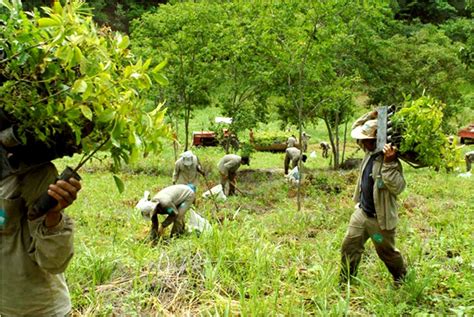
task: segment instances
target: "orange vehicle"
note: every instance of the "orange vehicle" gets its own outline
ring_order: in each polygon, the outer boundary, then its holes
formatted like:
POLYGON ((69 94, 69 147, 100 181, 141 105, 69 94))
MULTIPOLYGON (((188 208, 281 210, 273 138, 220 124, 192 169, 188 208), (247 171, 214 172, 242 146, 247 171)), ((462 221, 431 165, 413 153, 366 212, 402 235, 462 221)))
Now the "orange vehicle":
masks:
POLYGON ((192 144, 194 146, 217 146, 219 143, 216 136, 216 133, 212 131, 194 131, 192 135, 193 139, 192 144))
POLYGON ((472 123, 467 126, 468 127, 463 128, 458 131, 458 135, 460 138, 460 142, 461 144, 470 143, 474 143, 474 123, 472 123))

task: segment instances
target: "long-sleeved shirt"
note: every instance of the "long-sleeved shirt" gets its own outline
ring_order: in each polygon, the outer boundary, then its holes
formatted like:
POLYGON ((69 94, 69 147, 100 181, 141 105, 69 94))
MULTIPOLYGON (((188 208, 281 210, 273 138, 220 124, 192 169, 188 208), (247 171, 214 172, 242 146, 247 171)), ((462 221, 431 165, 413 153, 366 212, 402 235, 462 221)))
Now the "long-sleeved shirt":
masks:
POLYGON ((219 161, 218 165, 218 169, 221 174, 228 175, 230 171, 230 173, 234 173, 237 171, 241 164, 241 157, 237 155, 233 154, 227 154, 219 161))
POLYGON ((63 274, 73 255, 73 223, 69 217, 63 214, 61 221, 54 227, 50 228, 44 227, 44 216, 34 220, 28 220, 27 216, 28 210, 47 189, 48 185, 55 182, 57 171, 53 164, 49 163, 9 176, 0 181, 0 214, 4 214, 0 219, 0 315, 57 316, 65 316, 71 309, 69 293, 63 274))
MULTIPOLYGON (((195 194, 191 188, 186 185, 179 184, 166 187, 160 191, 153 197, 151 201, 159 203, 160 209, 166 212, 169 216, 174 216, 178 214, 178 209, 187 210, 191 205, 195 198, 195 194)), ((168 217, 163 224, 164 228, 170 223, 172 218, 168 217)))
POLYGON ((190 183, 196 185, 198 180, 199 172, 201 169, 197 156, 193 155, 193 164, 189 166, 185 166, 183 158, 180 158, 176 161, 173 176, 173 182, 176 184, 183 184, 185 185, 190 183))
POLYGON ((294 147, 296 145, 297 141, 295 137, 292 136, 288 138, 286 144, 287 142, 287 148, 294 147))
POLYGON ((290 147, 286 149, 286 156, 291 162, 296 163, 297 163, 300 158, 301 154, 301 152, 298 148, 294 147, 290 147))
MULTIPOLYGON (((406 183, 404 177, 401 163, 397 160, 387 163, 383 161, 383 155, 379 155, 373 160, 372 174, 371 172, 374 181, 373 190, 373 196, 377 220, 382 230, 391 230, 395 228, 398 222, 397 204, 396 200, 398 195, 405 189, 406 183)), ((360 203, 362 175, 368 163, 372 153, 367 152, 362 162, 358 179, 353 198, 356 203, 360 203)))

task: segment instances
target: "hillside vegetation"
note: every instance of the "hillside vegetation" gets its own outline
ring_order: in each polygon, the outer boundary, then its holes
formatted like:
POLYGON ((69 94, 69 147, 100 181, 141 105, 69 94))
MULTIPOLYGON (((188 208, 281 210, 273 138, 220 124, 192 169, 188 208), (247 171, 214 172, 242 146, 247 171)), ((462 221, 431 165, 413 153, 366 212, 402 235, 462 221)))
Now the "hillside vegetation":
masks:
MULTIPOLYGON (((254 153, 250 167, 241 168, 238 178, 238 187, 245 193, 220 204, 217 215, 213 203, 199 198, 195 210, 209 220, 213 227, 212 233, 203 235, 189 234, 177 239, 165 238, 153 247, 146 239, 150 224, 133 208, 146 189, 155 192, 170 184, 174 158, 171 146, 165 147, 162 154, 147 159, 122 171, 121 176, 126 185, 125 192, 119 195, 103 163, 93 162, 82 171, 83 187, 78 201, 67 210, 76 222, 76 254, 66 273, 71 292, 75 315, 227 315, 261 316, 276 315, 392 315, 424 313, 469 315, 473 313, 473 259, 474 192, 471 179, 458 178, 456 174, 438 173, 428 169, 414 169, 404 165, 408 187, 400 197, 400 223, 396 242, 409 264, 408 280, 400 289, 392 287, 390 275, 368 241, 357 284, 348 289, 338 286, 339 250, 353 207, 351 198, 357 171, 340 172, 328 169, 328 161, 322 159, 315 139, 309 149, 318 151, 317 158, 308 160, 309 173, 303 186, 304 198, 302 212, 296 212, 296 191, 285 182, 282 169, 284 154, 254 153)), ((212 187, 218 180, 216 161, 225 153, 219 148, 193 149, 209 173, 208 178, 212 187)), ((321 134, 320 127, 307 130, 314 135, 321 134)), ((201 178, 198 194, 207 189, 201 178)), ((59 165, 70 163, 75 159, 58 161, 59 165)), ((349 153, 353 153, 356 145, 351 143, 349 153)))

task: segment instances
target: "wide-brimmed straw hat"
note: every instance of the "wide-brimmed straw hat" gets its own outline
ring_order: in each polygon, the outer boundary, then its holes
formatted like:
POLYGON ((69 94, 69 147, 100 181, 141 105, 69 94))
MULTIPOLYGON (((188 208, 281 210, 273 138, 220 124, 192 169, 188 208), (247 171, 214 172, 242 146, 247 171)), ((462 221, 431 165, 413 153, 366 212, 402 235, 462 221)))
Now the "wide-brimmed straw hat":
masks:
POLYGON ((358 126, 351 131, 351 137, 355 139, 374 139, 376 138, 377 126, 377 120, 367 120, 363 125, 359 126, 358 126))

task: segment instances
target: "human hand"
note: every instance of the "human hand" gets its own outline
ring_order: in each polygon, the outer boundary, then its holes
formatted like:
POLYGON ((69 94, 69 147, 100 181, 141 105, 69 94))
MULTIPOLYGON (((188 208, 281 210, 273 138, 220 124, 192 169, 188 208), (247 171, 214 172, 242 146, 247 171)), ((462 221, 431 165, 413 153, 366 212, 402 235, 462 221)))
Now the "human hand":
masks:
POLYGON ((66 208, 72 204, 77 198, 77 194, 81 189, 82 187, 80 182, 74 178, 70 178, 70 179, 66 181, 62 180, 59 180, 54 184, 49 185, 48 191, 48 195, 52 197, 58 201, 58 204, 47 212, 58 212, 66 208))
POLYGON ((71 205, 77 198, 77 193, 81 190, 81 185, 79 181, 74 178, 71 178, 67 181, 63 180, 59 180, 54 184, 49 185, 48 190, 48 195, 55 199, 58 203, 51 209, 46 213, 45 224, 48 228, 54 226, 60 222, 61 218, 60 212, 64 209, 71 205))
POLYGON ((397 148, 391 145, 391 143, 387 143, 389 144, 385 144, 383 150, 384 158, 384 162, 388 163, 393 161, 396 159, 397 155, 397 148))

